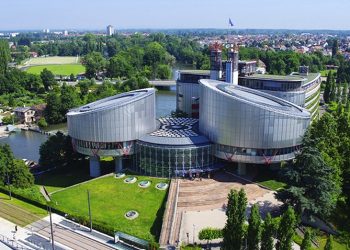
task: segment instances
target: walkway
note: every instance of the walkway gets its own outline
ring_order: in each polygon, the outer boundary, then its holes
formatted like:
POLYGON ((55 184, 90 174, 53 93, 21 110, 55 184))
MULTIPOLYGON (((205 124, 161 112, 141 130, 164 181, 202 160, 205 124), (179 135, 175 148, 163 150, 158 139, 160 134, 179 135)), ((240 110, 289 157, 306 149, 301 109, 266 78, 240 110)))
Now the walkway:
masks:
MULTIPOLYGON (((0 234, 14 241, 27 249, 51 249, 51 235, 49 217, 41 218, 26 211, 16 206, 0 201, 0 229, 0 234), (15 233, 15 228, 16 224, 18 229, 15 233)), ((55 249, 61 250, 62 249, 75 249, 80 250, 93 249, 104 250, 117 249, 113 237, 101 233, 96 231, 90 232, 88 228, 82 226, 54 213, 53 216, 55 249)), ((123 245, 123 249, 131 249, 133 248, 123 245)))
MULTIPOLYGON (((175 194, 174 188, 169 191, 168 204, 176 204, 175 215, 175 220, 171 225, 172 236, 166 239, 161 237, 161 245, 165 246, 167 242, 170 245, 177 245, 178 242, 191 243, 195 242, 199 243, 198 232, 205 227, 210 227, 223 228, 226 222, 225 207, 227 203, 227 195, 231 189, 240 190, 242 187, 246 193, 249 205, 247 211, 247 216, 249 215, 252 204, 258 203, 261 212, 263 216, 267 213, 278 208, 281 203, 276 200, 274 196, 274 191, 269 190, 230 174, 221 171, 211 176, 211 179, 194 180, 180 179, 179 184, 178 199, 175 194)), ((169 223, 171 216, 166 214, 163 222, 163 226, 169 223)), ((171 212, 175 212, 171 205, 171 212)))

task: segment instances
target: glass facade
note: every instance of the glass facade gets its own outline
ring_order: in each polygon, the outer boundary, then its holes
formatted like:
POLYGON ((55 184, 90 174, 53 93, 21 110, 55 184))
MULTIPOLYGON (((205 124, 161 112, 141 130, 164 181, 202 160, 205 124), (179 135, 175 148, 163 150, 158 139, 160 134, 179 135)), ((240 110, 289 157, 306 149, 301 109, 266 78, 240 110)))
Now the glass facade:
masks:
POLYGON ((138 141, 136 145, 136 152, 134 155, 134 163, 133 170, 139 173, 147 175, 168 178, 179 176, 184 176, 191 173, 206 171, 210 170, 214 164, 214 157, 212 153, 212 144, 197 146, 193 145, 189 146, 181 146, 159 145, 138 141))

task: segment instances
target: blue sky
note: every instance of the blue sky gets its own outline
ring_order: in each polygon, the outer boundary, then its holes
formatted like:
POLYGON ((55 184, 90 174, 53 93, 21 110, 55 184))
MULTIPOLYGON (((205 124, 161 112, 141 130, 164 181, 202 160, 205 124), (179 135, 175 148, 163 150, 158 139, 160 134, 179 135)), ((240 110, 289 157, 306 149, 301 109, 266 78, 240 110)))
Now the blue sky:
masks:
POLYGON ((269 28, 306 29, 350 29, 350 0, 240 0, 136 0, 0 0, 0 30, 19 29, 104 29, 108 24, 112 24, 116 29, 137 28, 226 28, 229 16, 235 22, 236 28, 269 28))

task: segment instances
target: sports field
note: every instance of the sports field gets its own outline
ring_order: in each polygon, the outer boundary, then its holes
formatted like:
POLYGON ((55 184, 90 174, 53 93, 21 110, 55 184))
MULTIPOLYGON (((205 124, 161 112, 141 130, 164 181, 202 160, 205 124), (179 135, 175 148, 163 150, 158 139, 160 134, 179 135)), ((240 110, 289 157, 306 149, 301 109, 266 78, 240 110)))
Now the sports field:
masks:
POLYGON ((69 56, 53 56, 51 57, 41 57, 31 58, 28 60, 24 62, 23 66, 46 65, 51 64, 78 64, 80 63, 80 59, 79 57, 69 56))
POLYGON ((71 215, 80 215, 88 219, 87 190, 90 190, 91 206, 91 210, 93 222, 107 227, 111 229, 128 233, 147 240, 154 240, 158 238, 160 233, 167 192, 156 189, 155 185, 160 182, 168 182, 165 179, 153 178, 141 176, 137 176, 137 182, 132 184, 127 184, 122 181, 126 178, 117 179, 112 175, 93 180, 55 193, 51 196, 57 208, 71 215), (125 213, 131 210, 135 210, 140 214, 135 220, 129 220, 124 217, 125 213), (151 181, 151 185, 147 188, 139 188, 138 183, 143 180, 147 180, 151 181))
POLYGON ((60 76, 60 75, 64 76, 68 76, 72 74, 75 75, 77 75, 85 72, 85 68, 83 65, 79 64, 69 64, 53 65, 47 64, 49 65, 32 66, 27 69, 27 72, 30 73, 39 75, 41 73, 44 68, 46 68, 51 71, 54 75, 60 76))

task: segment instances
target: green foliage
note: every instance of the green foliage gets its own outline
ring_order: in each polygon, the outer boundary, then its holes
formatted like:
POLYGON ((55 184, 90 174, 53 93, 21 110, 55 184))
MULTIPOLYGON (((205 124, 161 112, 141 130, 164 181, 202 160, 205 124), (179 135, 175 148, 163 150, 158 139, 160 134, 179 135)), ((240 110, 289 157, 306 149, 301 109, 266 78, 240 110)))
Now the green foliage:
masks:
POLYGON ((245 229, 244 225, 245 221, 245 213, 247 205, 247 200, 246 195, 243 189, 238 192, 232 189, 228 195, 228 202, 226 210, 227 221, 223 230, 223 238, 222 249, 241 249, 242 245, 243 238, 245 233, 245 229))
POLYGON ((89 52, 82 60, 83 64, 85 67, 86 71, 86 75, 88 78, 92 78, 96 77, 98 73, 104 70, 106 65, 106 60, 102 55, 100 52, 89 52))
POLYGON ((47 105, 44 114, 46 121, 50 124, 56 124, 61 122, 64 120, 64 116, 61 112, 61 101, 59 93, 57 91, 53 91, 47 95, 46 101, 47 105))
POLYGON ((73 151, 72 143, 70 136, 67 136, 60 132, 57 132, 56 134, 49 137, 48 140, 41 145, 39 151, 40 157, 39 162, 41 166, 47 167, 62 166, 74 161, 80 156, 73 151))
POLYGON ((206 228, 201 229, 198 235, 199 240, 207 240, 207 245, 209 244, 211 240, 222 238, 222 230, 220 229, 208 227, 206 228))
POLYGON ((309 215, 318 215, 322 217, 328 216, 334 208, 336 204, 336 200, 339 194, 339 187, 334 179, 332 179, 335 174, 335 172, 333 168, 326 164, 319 150, 304 143, 305 144, 302 150, 301 154, 297 155, 295 161, 282 172, 288 187, 278 191, 276 197, 286 204, 292 205, 300 215, 304 214, 309 215))
POLYGON ((8 64, 11 60, 9 45, 7 41, 6 40, 0 39, 0 75, 2 75, 6 73, 8 66, 8 64))
POLYGON ((54 74, 46 68, 44 68, 40 74, 41 79, 43 83, 45 90, 47 91, 55 85, 57 84, 55 78, 54 79, 54 74))
POLYGON ((259 250, 259 245, 261 237, 261 219, 259 211, 259 208, 257 204, 254 204, 251 209, 251 212, 250 217, 248 221, 249 224, 248 229, 247 239, 248 243, 248 250, 259 250))
POLYGON ((293 237, 295 233, 296 219, 294 212, 294 210, 290 207, 288 207, 288 208, 282 216, 277 232, 277 237, 276 250, 292 250, 292 247, 293 237))
POLYGON ((48 124, 45 119, 44 117, 41 117, 38 122, 37 125, 38 123, 39 128, 42 128, 40 129, 47 127, 48 125, 48 124))
POLYGON ((330 235, 327 240, 326 244, 324 248, 324 250, 332 250, 334 249, 333 244, 333 237, 334 236, 330 235))
POLYGON ((263 250, 273 250, 274 248, 274 240, 275 230, 275 226, 272 220, 270 213, 268 213, 265 218, 265 222, 264 220, 261 236, 261 244, 260 249, 263 250))
POLYGON ((0 146, 0 175, 1 181, 0 185, 7 184, 12 185, 17 188, 27 188, 33 185, 34 181, 34 176, 30 173, 29 169, 22 160, 15 159, 9 145, 5 144, 7 145, 0 146))
POLYGON ((6 116, 2 118, 2 120, 3 124, 8 125, 6 124, 10 124, 17 123, 18 122, 17 117, 14 115, 8 115, 10 116, 6 116))
POLYGON ((334 81, 332 72, 330 71, 329 70, 327 77, 325 88, 323 96, 325 102, 328 103, 330 102, 330 95, 332 91, 332 85, 333 81, 334 81))
POLYGON ((304 235, 304 239, 303 237, 302 243, 300 247, 300 250, 311 250, 312 244, 311 239, 312 241, 312 236, 310 230, 306 230, 305 234, 304 235))

